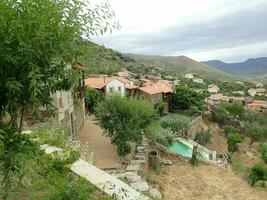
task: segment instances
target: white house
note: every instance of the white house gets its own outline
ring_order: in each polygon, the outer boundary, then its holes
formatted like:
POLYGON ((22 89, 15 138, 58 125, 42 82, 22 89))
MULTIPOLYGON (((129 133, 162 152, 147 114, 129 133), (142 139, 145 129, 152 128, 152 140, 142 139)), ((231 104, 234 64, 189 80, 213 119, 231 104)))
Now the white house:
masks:
POLYGON ((120 96, 125 96, 131 94, 131 90, 134 90, 138 87, 134 86, 133 81, 128 80, 123 77, 105 77, 101 76, 103 77, 92 77, 85 79, 85 86, 90 88, 94 88, 99 90, 106 94, 107 95, 111 93, 116 93, 122 95, 120 96))
POLYGON ((253 88, 252 88, 248 90, 249 95, 253 97, 257 94, 257 90, 253 88))
POLYGON ((219 88, 217 85, 213 84, 212 84, 208 86, 208 92, 213 93, 218 93, 220 89, 219 88))
POLYGON ((193 74, 189 73, 187 74, 185 74, 185 78, 188 79, 193 79, 194 75, 193 77, 193 74))
POLYGON ((202 84, 204 83, 203 79, 198 79, 200 78, 197 79, 193 79, 193 82, 197 83, 202 84))

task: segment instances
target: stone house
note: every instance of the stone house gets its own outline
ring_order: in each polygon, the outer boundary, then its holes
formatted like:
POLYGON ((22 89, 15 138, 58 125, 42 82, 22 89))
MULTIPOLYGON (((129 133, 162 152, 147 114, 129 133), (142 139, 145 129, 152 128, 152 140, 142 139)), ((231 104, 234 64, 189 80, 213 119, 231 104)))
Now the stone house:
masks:
POLYGON ((187 75, 186 73, 184 77, 187 79, 193 79, 194 75, 193 77, 193 74, 189 73, 187 75))
POLYGON ((170 87, 163 86, 159 86, 156 85, 152 86, 141 87, 137 90, 139 90, 139 97, 148 101, 153 104, 157 103, 161 101, 166 102, 167 106, 166 111, 170 110, 169 109, 169 101, 171 96, 172 90, 170 87))

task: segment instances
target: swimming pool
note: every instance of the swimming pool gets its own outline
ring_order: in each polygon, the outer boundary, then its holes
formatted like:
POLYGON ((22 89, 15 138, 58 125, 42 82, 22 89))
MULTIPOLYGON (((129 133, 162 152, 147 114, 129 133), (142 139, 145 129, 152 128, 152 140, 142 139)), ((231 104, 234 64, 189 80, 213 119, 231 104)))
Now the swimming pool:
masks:
POLYGON ((175 140, 174 140, 172 144, 169 148, 169 151, 175 153, 181 154, 183 156, 191 158, 192 154, 192 149, 188 146, 184 144, 177 139, 175 140))
POLYGON ((191 158, 192 156, 192 154, 193 146, 196 145, 200 148, 198 149, 200 153, 202 161, 203 160, 209 160, 210 155, 212 152, 204 147, 191 140, 187 140, 183 138, 175 138, 172 144, 169 148, 169 150, 170 152, 179 154, 185 157, 187 157, 191 158))

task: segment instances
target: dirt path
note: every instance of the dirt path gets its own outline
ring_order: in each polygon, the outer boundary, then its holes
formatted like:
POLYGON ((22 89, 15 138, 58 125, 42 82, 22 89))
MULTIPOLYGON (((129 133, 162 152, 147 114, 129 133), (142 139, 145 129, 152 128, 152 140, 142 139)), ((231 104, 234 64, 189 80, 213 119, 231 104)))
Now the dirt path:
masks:
POLYGON ((88 153, 88 154, 92 154, 94 164, 101 169, 109 169, 118 168, 119 158, 116 151, 116 146, 112 145, 109 138, 103 135, 103 130, 97 125, 97 121, 93 120, 92 116, 85 122, 84 126, 78 136, 78 140, 83 144, 87 144, 88 148, 85 150, 89 152, 88 153))
POLYGON ((157 175, 152 171, 150 171, 150 178, 161 186, 164 194, 165 200, 234 200, 262 200, 266 199, 267 194, 267 190, 251 188, 244 180, 239 177, 230 169, 225 169, 221 167, 211 164, 200 164, 200 166, 195 167, 191 167, 191 165, 184 161, 178 159, 178 162, 174 165, 163 168, 161 173, 157 175))

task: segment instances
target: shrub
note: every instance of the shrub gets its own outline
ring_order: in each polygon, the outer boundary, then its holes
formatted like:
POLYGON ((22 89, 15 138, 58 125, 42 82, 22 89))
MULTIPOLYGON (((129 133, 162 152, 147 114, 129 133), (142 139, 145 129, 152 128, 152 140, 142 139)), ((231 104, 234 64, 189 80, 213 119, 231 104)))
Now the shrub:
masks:
POLYGON ((194 139, 196 142, 204 146, 211 142, 212 136, 213 135, 209 132, 204 132, 196 134, 196 135, 194 139))
POLYGON ((150 141, 157 142, 165 146, 167 146, 171 145, 174 137, 172 131, 168 129, 165 129, 161 126, 160 121, 153 121, 145 130, 145 134, 146 136, 150 141))
POLYGON ((265 128, 260 126, 253 126, 249 128, 249 136, 251 137, 251 141, 250 145, 251 144, 257 141, 264 141, 265 139, 265 128))
POLYGON ((267 164, 267 144, 263 144, 261 147, 261 156, 262 160, 266 163, 264 164, 267 164))
POLYGON ((225 125, 224 130, 225 137, 226 137, 230 134, 233 134, 237 132, 237 130, 234 126, 230 125, 225 125))
POLYGON ((165 102, 161 101, 159 102, 154 104, 154 108, 159 115, 162 116, 163 116, 163 114, 167 104, 165 102))
POLYGON ((199 150, 198 152, 198 147, 197 146, 193 146, 192 156, 190 162, 192 165, 197 165, 199 163, 200 159, 201 156, 199 150))
POLYGON ((257 163, 259 164, 255 164, 252 168, 249 175, 249 179, 251 183, 251 184, 253 187, 255 183, 260 180, 266 181, 267 179, 267 169, 266 165, 265 165, 261 163, 257 163))
POLYGON ((118 143, 117 144, 117 151, 119 156, 124 156, 128 154, 128 152, 129 154, 131 150, 131 146, 126 142, 120 142, 118 143))
POLYGON ((168 115, 161 119, 161 126, 164 128, 168 128, 175 134, 180 134, 189 127, 189 125, 191 121, 189 117, 183 115, 175 114, 176 115, 172 114, 174 115, 168 115))
POLYGON ((238 150, 238 146, 240 142, 241 143, 243 139, 242 138, 240 135, 235 133, 236 134, 229 134, 227 138, 228 150, 228 151, 233 153, 234 152, 238 150))

